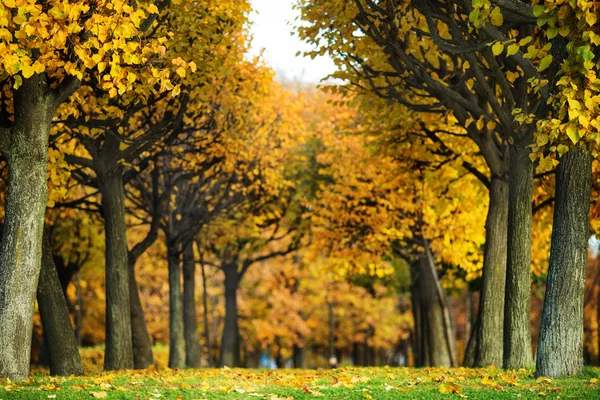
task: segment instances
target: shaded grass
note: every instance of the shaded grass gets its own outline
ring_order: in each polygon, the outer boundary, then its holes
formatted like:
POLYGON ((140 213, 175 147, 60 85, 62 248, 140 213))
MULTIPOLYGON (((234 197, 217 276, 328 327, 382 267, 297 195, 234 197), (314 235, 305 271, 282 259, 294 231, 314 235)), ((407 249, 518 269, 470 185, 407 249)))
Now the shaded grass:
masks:
POLYGON ((5 380, 0 380, 0 399, 91 399, 96 398, 119 399, 293 399, 310 399, 316 397, 332 399, 443 399, 465 397, 472 399, 534 399, 543 398, 578 399, 595 399, 600 397, 600 386, 597 381, 600 370, 588 367, 579 377, 552 380, 545 378, 535 379, 531 370, 505 371, 493 368, 481 369, 453 369, 365 368, 344 368, 335 370, 280 370, 272 371, 258 370, 224 369, 172 370, 165 369, 108 373, 94 373, 81 377, 50 377, 38 371, 27 381, 16 383, 5 380))

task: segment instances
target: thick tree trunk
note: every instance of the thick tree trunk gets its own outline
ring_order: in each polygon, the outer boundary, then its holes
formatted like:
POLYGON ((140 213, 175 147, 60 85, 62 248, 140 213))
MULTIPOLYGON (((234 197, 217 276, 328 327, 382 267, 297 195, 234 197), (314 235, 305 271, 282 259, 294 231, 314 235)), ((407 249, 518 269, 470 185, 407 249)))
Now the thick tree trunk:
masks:
POLYGON ((510 148, 509 179, 508 234, 508 248, 504 318, 504 344, 503 367, 509 369, 531 368, 534 364, 532 350, 530 327, 531 297, 531 261, 533 174, 534 168, 529 156, 529 150, 521 145, 515 145, 510 148))
POLYGON ((154 364, 152 345, 146 324, 144 312, 140 297, 135 275, 134 265, 131 262, 128 269, 130 302, 130 313, 132 333, 132 340, 134 367, 136 369, 145 369, 154 364))
POLYGON ((556 377, 579 374, 583 367, 583 326, 584 286, 587 257, 587 243, 589 231, 589 216, 591 189, 591 172, 592 156, 585 150, 578 148, 569 150, 561 159, 557 169, 554 217, 547 284, 537 352, 536 375, 541 376, 556 377))
POLYGON ((193 248, 193 242, 190 241, 183 250, 183 281, 184 285, 183 298, 184 332, 186 347, 186 367, 199 368, 201 365, 201 350, 198 331, 196 306, 195 299, 195 262, 193 248))
POLYGON ((0 247, 0 378, 22 379, 27 378, 29 370, 34 306, 41 264, 42 240, 47 194, 48 139, 52 118, 55 108, 43 73, 24 80, 22 85, 14 94, 15 121, 10 137, 3 137, 3 153, 8 162, 8 189, 5 205, 4 227, 0 247))
POLYGON ((51 375, 83 375, 83 370, 77 342, 71 322, 67 305, 61 287, 47 236, 44 234, 43 243, 42 264, 37 293, 38 305, 44 333, 44 337, 47 348, 51 375))
MULTIPOLYGON (((183 304, 181 286, 181 253, 179 248, 169 243, 168 250, 168 270, 169 292, 169 327, 170 331, 169 336, 169 368, 178 368, 180 369, 185 367, 185 343, 183 323, 183 304)), ((168 238, 166 242, 171 242, 168 238)))
POLYGON ((508 210, 508 183, 501 178, 493 176, 491 181, 490 196, 490 201, 486 223, 486 241, 484 251, 484 260, 482 286, 478 318, 480 323, 477 333, 477 339, 475 357, 475 366, 484 367, 491 365, 501 366, 503 359, 503 341, 504 305, 506 274, 508 210))
POLYGON ((106 256, 106 342, 104 366, 105 370, 113 370, 132 369, 134 365, 133 358, 129 279, 125 215, 124 190, 121 171, 112 157, 107 156, 102 159, 103 165, 99 165, 97 169, 99 186, 102 196, 102 206, 105 226, 106 256))
POLYGON ((237 265, 233 264, 226 264, 222 266, 225 275, 225 303, 226 308, 225 319, 221 345, 219 366, 240 367, 240 346, 238 321, 237 300, 237 292, 239 281, 237 265))
POLYGON ((205 264, 201 264, 202 279, 203 293, 203 306, 204 310, 203 315, 203 323, 207 361, 208 367, 212 367, 213 365, 212 351, 210 331, 209 324, 208 296, 207 289, 207 280, 205 268, 205 264))

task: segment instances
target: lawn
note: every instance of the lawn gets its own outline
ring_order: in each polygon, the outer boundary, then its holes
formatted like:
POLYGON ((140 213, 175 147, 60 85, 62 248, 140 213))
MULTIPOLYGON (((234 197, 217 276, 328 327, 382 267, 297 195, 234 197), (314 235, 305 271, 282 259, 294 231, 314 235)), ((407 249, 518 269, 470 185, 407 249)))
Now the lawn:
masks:
POLYGON ((447 399, 452 398, 487 399, 536 399, 540 398, 581 399, 595 399, 600 397, 599 369, 587 368, 580 377, 565 379, 534 378, 532 371, 505 371, 493 368, 481 369, 387 368, 342 368, 334 370, 265 370, 221 369, 181 370, 158 369, 109 373, 91 373, 83 377, 50 377, 41 372, 36 372, 28 381, 17 383, 0 379, 0 399, 91 399, 95 398, 120 399, 309 399, 316 397, 336 399, 447 399))

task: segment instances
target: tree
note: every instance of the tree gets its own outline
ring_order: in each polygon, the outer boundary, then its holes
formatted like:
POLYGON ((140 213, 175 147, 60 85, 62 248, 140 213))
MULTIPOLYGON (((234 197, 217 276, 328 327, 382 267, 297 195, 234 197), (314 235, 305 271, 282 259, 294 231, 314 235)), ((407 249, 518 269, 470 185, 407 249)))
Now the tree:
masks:
POLYGON ((589 233, 589 218, 593 155, 597 154, 596 138, 600 128, 597 105, 600 98, 596 78, 599 64, 595 57, 600 40, 597 21, 598 6, 591 2, 538 5, 533 10, 549 39, 559 36, 565 38, 558 49, 553 49, 556 63, 560 63, 559 78, 556 83, 557 92, 551 103, 554 110, 553 117, 539 120, 534 150, 536 158, 547 165, 557 163, 554 221, 548 278, 536 363, 536 375, 553 377, 578 374, 583 368, 583 319, 584 283, 587 258, 587 240, 589 233))
POLYGON ((341 70, 333 76, 351 81, 350 85, 422 111, 437 112, 449 110, 480 150, 490 171, 490 201, 480 313, 481 328, 477 331, 477 365, 501 364, 503 360, 502 344, 494 339, 503 330, 504 290, 506 257, 507 252, 519 254, 512 258, 508 273, 520 283, 508 287, 508 296, 521 305, 516 313, 508 313, 507 343, 509 348, 504 365, 531 364, 530 345, 523 320, 527 320, 529 262, 526 250, 512 243, 530 245, 530 214, 514 216, 513 212, 530 210, 529 190, 515 185, 511 199, 520 205, 509 208, 509 179, 520 180, 520 172, 531 187, 532 165, 526 154, 535 126, 531 120, 517 129, 511 113, 526 109, 528 114, 543 114, 546 110, 542 106, 550 93, 546 84, 536 85, 544 79, 532 60, 540 60, 540 71, 548 67, 548 48, 535 39, 534 51, 524 52, 520 49, 532 41, 531 35, 535 18, 526 14, 531 8, 516 2, 403 2, 389 1, 381 3, 358 0, 347 4, 327 1, 305 3, 303 16, 311 25, 299 28, 302 36, 321 49, 312 54, 329 52, 339 64, 341 70), (508 142, 514 143, 512 161, 522 163, 510 168, 508 142), (507 247, 507 229, 511 229, 511 246, 507 247), (332 15, 345 16, 331 21, 332 15), (504 29, 509 23, 516 29, 504 29), (512 223, 507 225, 509 210, 512 223), (513 324, 513 317, 521 322, 513 324))
MULTIPOLYGON (((143 38, 143 33, 155 23, 160 9, 151 2, 137 3, 133 6, 119 1, 74 4, 56 1, 40 3, 35 1, 6 1, 0 8, 0 23, 2 27, 0 73, 3 77, 3 102, 0 150, 9 163, 9 180, 4 234, 1 246, 0 273, 0 322, 5 328, 0 336, 0 377, 23 378, 27 377, 34 300, 40 268, 44 212, 47 199, 46 176, 48 157, 48 139, 52 120, 58 108, 84 83, 95 84, 98 73, 110 67, 103 86, 114 95, 131 90, 134 84, 143 80, 133 72, 145 66, 149 60, 161 59, 158 37, 143 38), (131 72, 131 81, 124 80, 131 72)), ((158 80, 165 85, 170 82, 168 70, 158 80)))

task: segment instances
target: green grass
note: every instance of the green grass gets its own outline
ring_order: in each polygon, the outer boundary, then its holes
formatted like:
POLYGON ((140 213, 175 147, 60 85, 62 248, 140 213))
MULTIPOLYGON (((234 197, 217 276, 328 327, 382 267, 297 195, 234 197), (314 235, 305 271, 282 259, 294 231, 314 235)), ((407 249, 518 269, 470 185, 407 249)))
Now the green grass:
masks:
POLYGON ((310 399, 317 397, 332 399, 444 399, 464 397, 471 399, 536 399, 540 398, 581 399, 600 399, 600 385, 597 381, 600 369, 587 368, 581 376, 564 379, 535 379, 531 371, 521 370, 517 372, 494 369, 463 369, 355 368, 343 368, 335 370, 278 370, 274 371, 230 369, 171 370, 167 369, 90 374, 83 377, 50 377, 39 372, 35 373, 28 381, 17 383, 0 380, 0 399, 90 399, 97 398, 120 399, 310 399))

